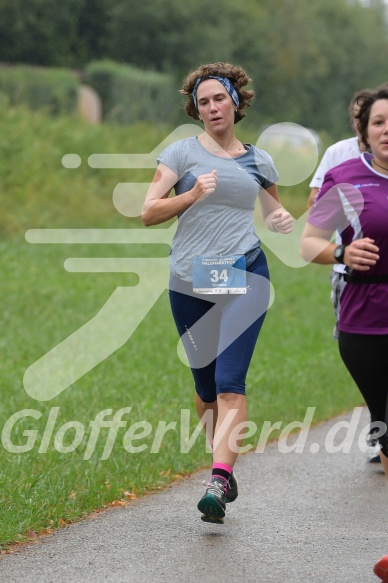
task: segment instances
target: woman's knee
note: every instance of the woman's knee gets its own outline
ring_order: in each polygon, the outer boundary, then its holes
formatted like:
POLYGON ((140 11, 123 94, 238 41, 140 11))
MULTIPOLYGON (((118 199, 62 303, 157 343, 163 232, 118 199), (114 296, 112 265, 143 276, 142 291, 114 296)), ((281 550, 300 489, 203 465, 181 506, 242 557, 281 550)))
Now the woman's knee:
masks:
POLYGON ((241 402, 246 400, 245 393, 227 392, 221 392, 217 394, 217 401, 219 402, 223 402, 227 407, 228 405, 231 409, 232 408, 236 405, 242 404, 241 403, 241 402))

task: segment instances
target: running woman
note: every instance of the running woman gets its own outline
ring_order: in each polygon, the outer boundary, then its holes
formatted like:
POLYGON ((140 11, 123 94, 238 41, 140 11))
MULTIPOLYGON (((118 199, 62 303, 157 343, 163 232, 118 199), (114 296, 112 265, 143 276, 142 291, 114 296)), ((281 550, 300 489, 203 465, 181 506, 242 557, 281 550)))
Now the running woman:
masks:
POLYGON ((178 226, 171 247, 169 295, 172 313, 192 370, 195 388, 195 406, 213 449, 212 473, 198 507, 203 521, 223 523, 226 504, 236 499, 238 491, 233 469, 242 443, 247 421, 245 386, 247 371, 270 300, 270 284, 266 258, 253 225, 253 211, 259 198, 264 219, 270 230, 285 234, 292 232, 292 216, 280 205, 276 184, 278 176, 271 157, 251 144, 244 144, 235 136, 235 126, 245 115, 245 110, 254 96, 253 90, 244 90, 250 79, 241 67, 220 62, 201 66, 187 75, 181 91, 186 98, 185 111, 192 119, 202 121, 204 132, 198 136, 180 140, 167 147, 158 157, 158 167, 144 203, 142 218, 145 226, 156 225, 178 216, 178 226), (173 188, 176 196, 168 197, 173 188))

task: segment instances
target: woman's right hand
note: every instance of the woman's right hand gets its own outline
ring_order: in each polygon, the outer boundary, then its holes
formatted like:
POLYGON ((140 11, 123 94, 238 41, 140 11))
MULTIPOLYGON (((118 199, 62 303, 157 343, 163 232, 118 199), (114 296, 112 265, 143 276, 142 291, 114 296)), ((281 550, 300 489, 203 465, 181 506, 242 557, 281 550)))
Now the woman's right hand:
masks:
POLYGON ((208 174, 199 175, 192 189, 178 196, 169 197, 170 191, 178 181, 178 177, 176 173, 164 164, 160 163, 154 177, 147 194, 143 207, 142 216, 143 224, 148 227, 149 226, 160 224, 178 216, 198 201, 213 193, 217 184, 217 171, 215 170, 208 174))
POLYGON ((217 170, 213 170, 211 173, 205 174, 198 176, 197 180, 191 192, 195 201, 206 197, 215 191, 217 184, 217 170))
POLYGON ((370 267, 375 265, 379 258, 378 251, 379 253, 379 248, 374 244, 374 240, 369 238, 363 238, 352 241, 346 248, 345 251, 344 260, 346 265, 351 268, 360 271, 366 271, 370 269, 370 267))

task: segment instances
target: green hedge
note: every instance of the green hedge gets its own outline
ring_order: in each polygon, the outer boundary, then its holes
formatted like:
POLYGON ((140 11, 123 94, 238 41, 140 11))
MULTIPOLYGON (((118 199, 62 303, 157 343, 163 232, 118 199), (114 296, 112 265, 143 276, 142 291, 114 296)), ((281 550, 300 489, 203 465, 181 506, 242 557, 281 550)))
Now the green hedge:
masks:
POLYGON ((167 124, 175 122, 179 113, 181 98, 175 81, 172 76, 151 71, 144 71, 128 65, 118 64, 114 62, 105 60, 89 64, 85 70, 85 82, 96 90, 102 100, 103 120, 121 124, 131 124, 141 121, 167 124))
POLYGON ((24 104, 33 110, 45 108, 48 112, 55 114, 60 113, 71 113, 76 110, 79 81, 76 75, 68 70, 60 69, 44 69, 19 65, 21 66, 4 67, 0 68, 0 92, 6 94, 11 105, 17 105, 24 104))

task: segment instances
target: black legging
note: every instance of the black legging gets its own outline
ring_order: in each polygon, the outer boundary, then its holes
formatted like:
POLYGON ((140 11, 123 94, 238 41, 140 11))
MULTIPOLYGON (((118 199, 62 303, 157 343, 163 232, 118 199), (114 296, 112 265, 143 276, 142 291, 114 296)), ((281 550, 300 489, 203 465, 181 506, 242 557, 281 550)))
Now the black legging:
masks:
MULTIPOLYGON (((339 332, 339 349, 342 360, 356 383, 371 413, 372 420, 376 422, 382 422, 388 425, 388 364, 387 360, 388 354, 388 335, 368 335, 339 332)), ((388 430, 384 435, 379 438, 383 454, 388 457, 388 430)))

